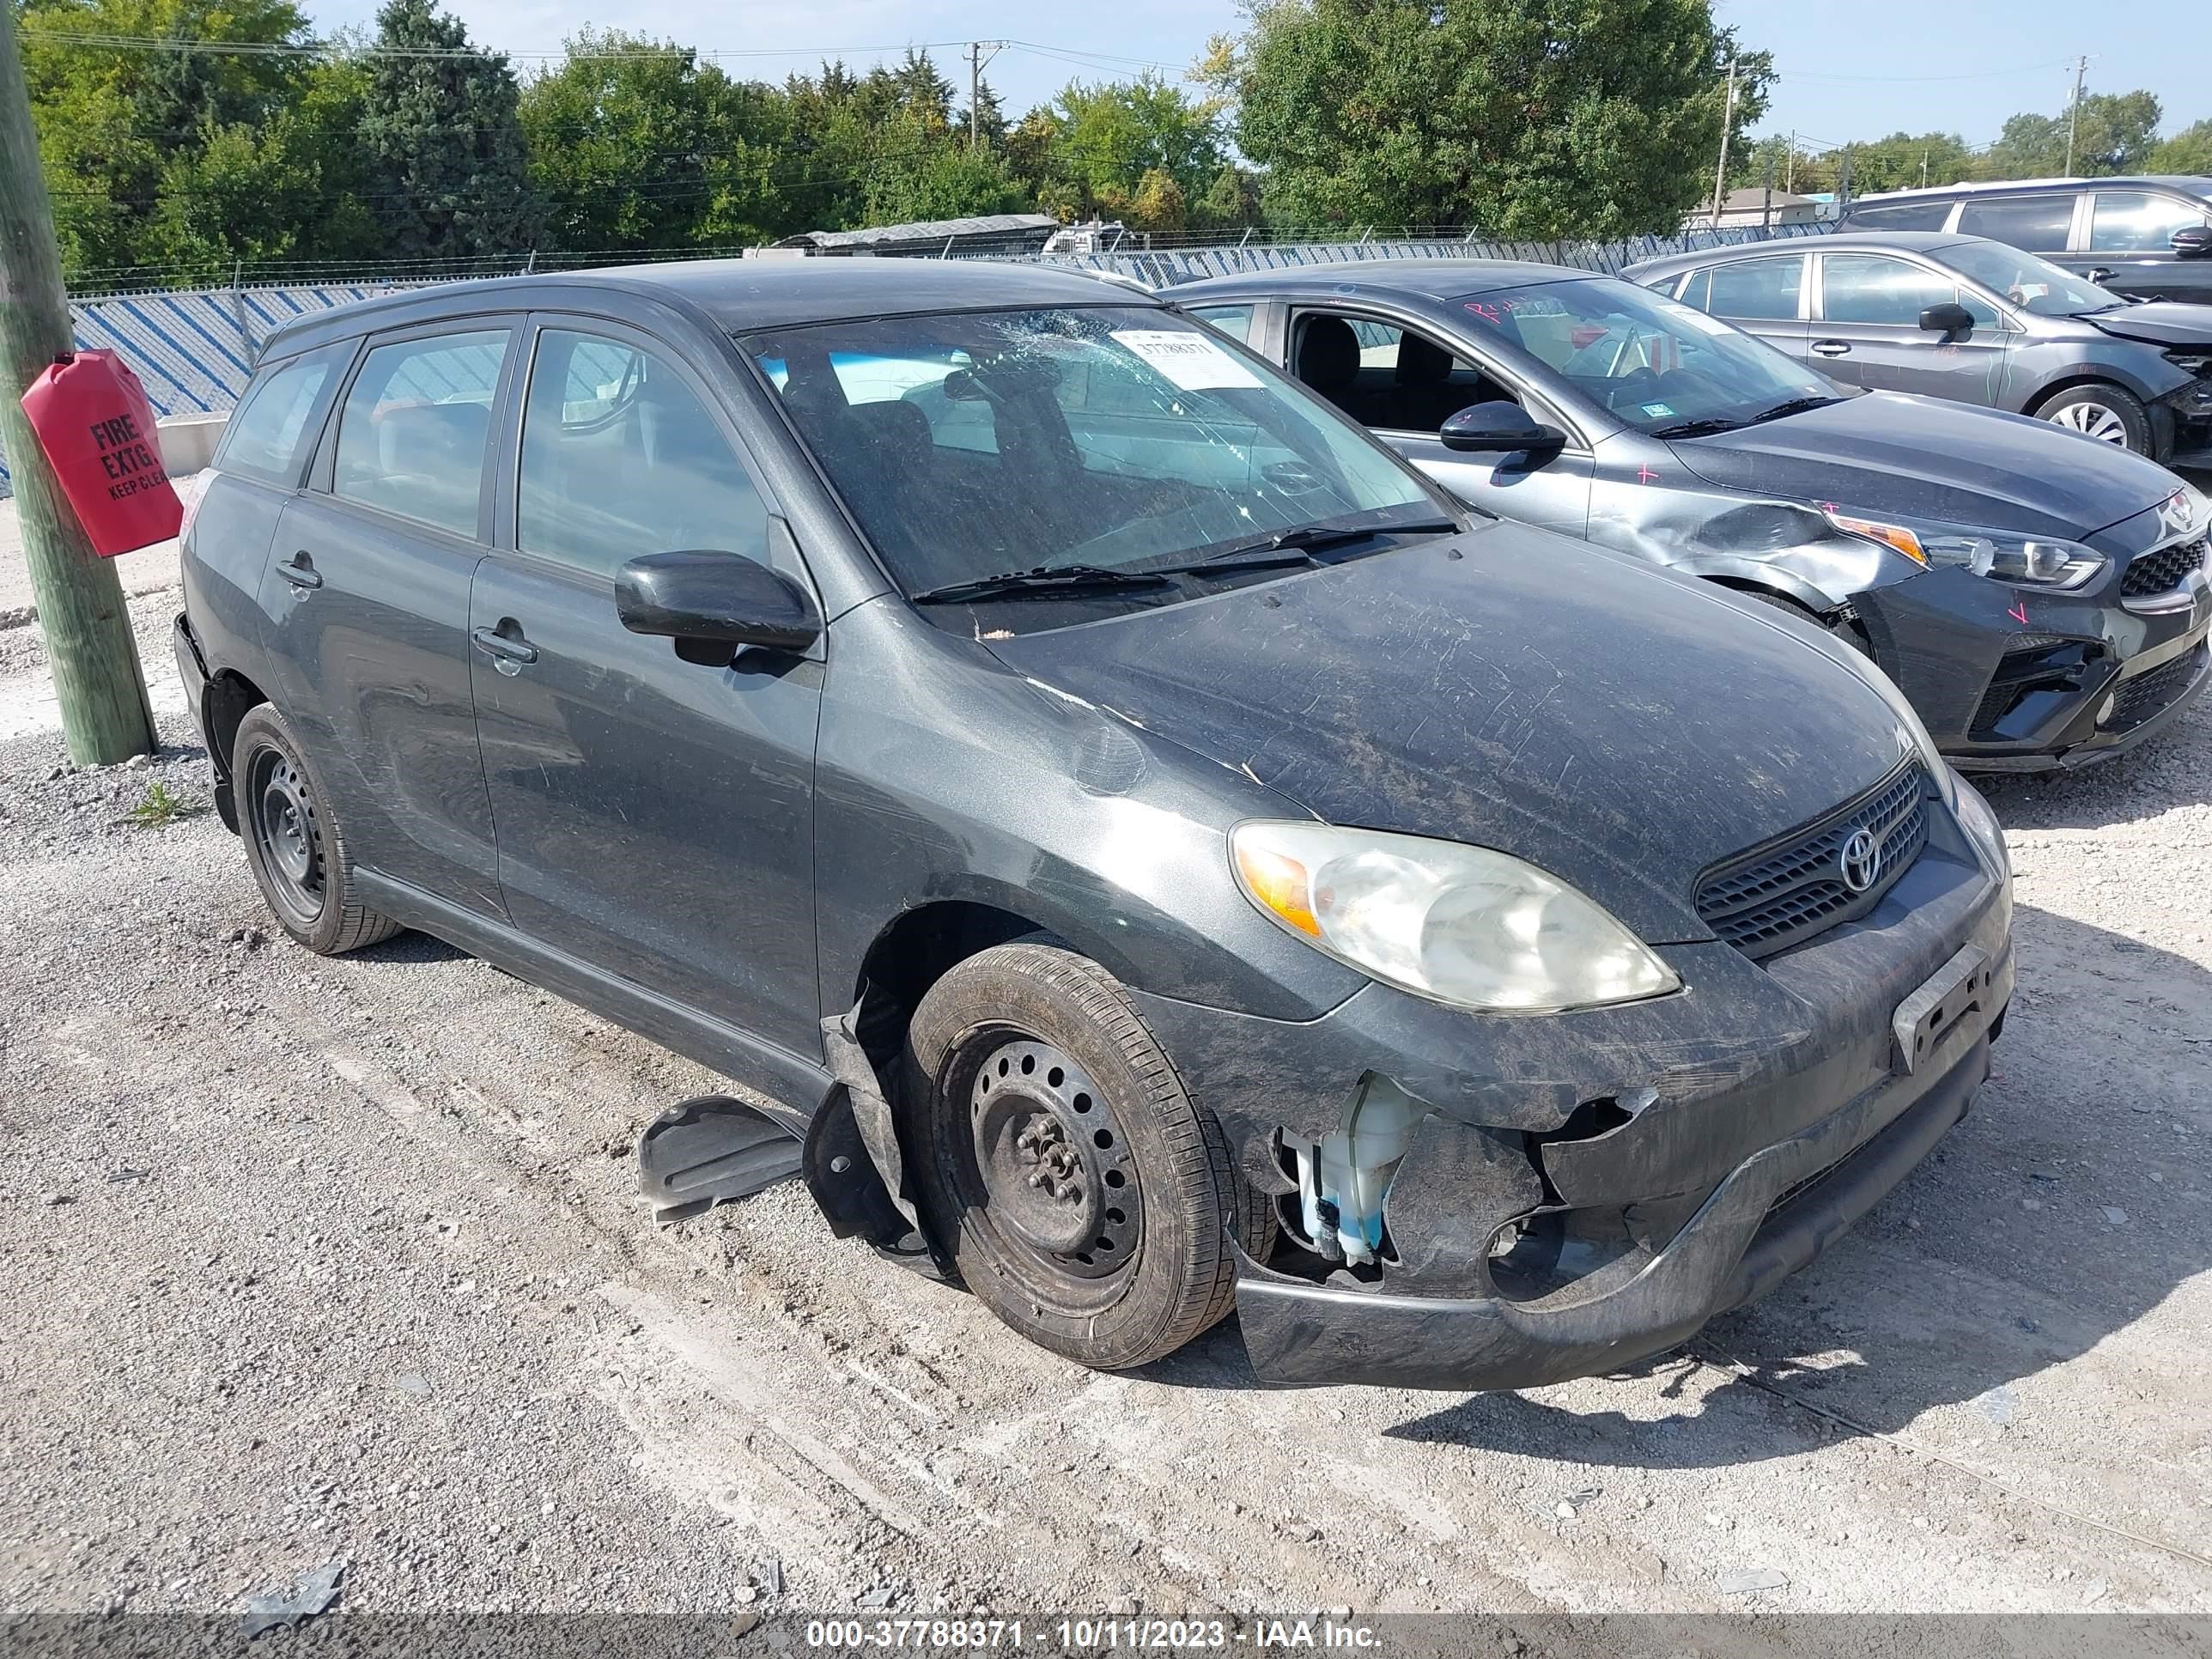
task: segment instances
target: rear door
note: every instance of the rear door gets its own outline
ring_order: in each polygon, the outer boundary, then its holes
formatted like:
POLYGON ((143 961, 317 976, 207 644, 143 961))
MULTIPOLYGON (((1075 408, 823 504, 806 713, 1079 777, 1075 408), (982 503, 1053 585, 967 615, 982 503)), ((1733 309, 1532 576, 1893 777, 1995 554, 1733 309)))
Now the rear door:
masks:
POLYGON ((751 649, 722 669, 683 662, 670 639, 629 633, 615 611, 614 573, 627 559, 653 552, 718 549, 771 564, 808 583, 787 533, 771 538, 769 498, 749 464, 737 429, 712 390, 671 345, 608 320, 544 315, 534 318, 518 438, 502 488, 501 545, 477 567, 469 606, 470 650, 482 759, 498 833, 498 879, 516 928, 583 964, 793 1053, 819 1056, 812 854, 813 755, 823 675, 820 647, 805 658, 751 649))
POLYGON ((1995 309, 1937 268, 1893 254, 1828 251, 1819 255, 1818 316, 1808 325, 1811 366, 1836 380, 1871 389, 1918 393, 1982 406, 2003 406, 2012 337, 1995 309), (1955 301, 1965 306, 1977 324, 1965 338, 1951 342, 1918 325, 1922 313, 1929 306, 1955 301))
POLYGON ((2074 270, 2083 269, 2075 230, 2077 213, 2086 206, 2086 192, 2069 190, 2001 197, 1971 195, 1962 201, 1955 228, 1958 234, 1984 237, 2047 258, 2074 270))
POLYGON ((1691 271, 1678 296, 1682 301, 1722 319, 1775 347, 1799 363, 1807 362, 1809 325, 1806 276, 1809 261, 1807 253, 1797 252, 1724 262, 1691 271))
POLYGON ((272 689, 322 774, 361 864, 479 915, 501 912, 487 791, 477 753, 466 636, 469 584, 485 546, 490 506, 485 465, 489 435, 512 370, 516 319, 477 319, 370 337, 316 460, 313 484, 284 510, 261 588, 280 687, 272 689))

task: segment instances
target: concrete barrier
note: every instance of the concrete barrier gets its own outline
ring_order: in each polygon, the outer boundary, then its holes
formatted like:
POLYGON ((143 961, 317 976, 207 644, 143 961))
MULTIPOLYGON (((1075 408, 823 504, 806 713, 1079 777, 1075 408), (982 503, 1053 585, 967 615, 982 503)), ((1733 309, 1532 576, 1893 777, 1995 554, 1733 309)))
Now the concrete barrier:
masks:
POLYGON ((227 424, 228 411, 161 416, 157 422, 159 447, 167 475, 173 478, 193 476, 210 464, 227 424))

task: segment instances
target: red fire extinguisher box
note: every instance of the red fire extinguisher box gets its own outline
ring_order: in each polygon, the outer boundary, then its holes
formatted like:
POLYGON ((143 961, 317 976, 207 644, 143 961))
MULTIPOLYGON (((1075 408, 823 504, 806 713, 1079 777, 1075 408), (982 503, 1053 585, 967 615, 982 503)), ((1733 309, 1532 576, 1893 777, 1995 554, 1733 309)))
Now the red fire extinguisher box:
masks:
POLYGON ((21 400, 43 450, 98 555, 112 557, 178 535, 183 508, 160 458, 155 413, 136 374, 111 351, 94 349, 58 360, 40 375, 21 400))

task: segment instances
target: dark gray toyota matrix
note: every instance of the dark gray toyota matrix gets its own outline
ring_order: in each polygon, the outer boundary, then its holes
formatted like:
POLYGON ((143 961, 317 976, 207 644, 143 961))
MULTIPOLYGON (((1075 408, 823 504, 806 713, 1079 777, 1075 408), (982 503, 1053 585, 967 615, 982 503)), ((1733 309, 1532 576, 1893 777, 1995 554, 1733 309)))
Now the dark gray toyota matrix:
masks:
POLYGON ((272 338, 188 523, 177 656, 256 881, 289 934, 326 954, 422 928, 722 1072, 770 1103, 705 1096, 671 1109, 640 1140, 646 1191, 681 1209, 802 1173, 833 1228, 967 1285, 1020 1334, 1091 1366, 1142 1365, 1237 1310, 1255 1372, 1267 1382, 1515 1389, 1606 1369, 1669 1346, 1801 1266, 1899 1182, 1969 1108, 2012 992, 2009 878, 2000 830, 1880 671, 1814 629, 1703 584, 1459 506, 1332 408, 1216 333, 1108 283, 1033 268, 829 260, 680 265, 417 290, 298 320, 272 338))

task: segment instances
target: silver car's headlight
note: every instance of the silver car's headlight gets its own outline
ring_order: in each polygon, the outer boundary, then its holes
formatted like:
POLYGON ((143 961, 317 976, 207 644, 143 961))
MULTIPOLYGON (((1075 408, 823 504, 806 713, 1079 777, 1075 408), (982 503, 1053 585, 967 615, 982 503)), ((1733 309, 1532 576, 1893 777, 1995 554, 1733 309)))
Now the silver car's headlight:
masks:
POLYGON ((1538 868, 1501 852, 1445 841, 1305 822, 1271 821, 1240 824, 1231 836, 1231 864, 1240 887, 1255 906, 1321 951, 1392 986, 1443 1003, 1488 1012, 1550 1012, 1630 1001, 1676 990, 1680 981, 1651 950, 1592 900, 1538 868))
POLYGON ((2075 541, 1927 521, 1898 521, 1847 514, 1832 507, 1826 512, 1830 523, 1847 533, 1879 542, 1926 566, 1958 566, 2003 582, 2066 590, 2079 589, 2106 568, 2106 556, 2075 541))

